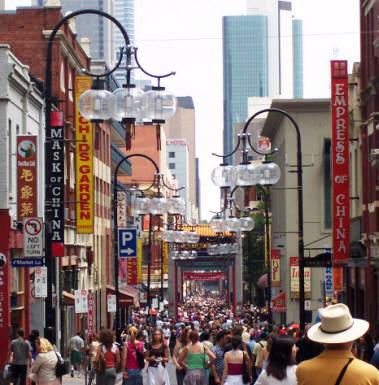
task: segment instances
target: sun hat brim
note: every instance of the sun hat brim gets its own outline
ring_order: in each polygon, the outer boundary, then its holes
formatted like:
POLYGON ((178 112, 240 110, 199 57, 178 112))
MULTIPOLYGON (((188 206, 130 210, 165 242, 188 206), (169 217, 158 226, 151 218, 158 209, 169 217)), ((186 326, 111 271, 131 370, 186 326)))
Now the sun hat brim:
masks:
POLYGON ((307 335, 309 339, 316 342, 328 344, 332 344, 345 343, 353 341, 357 339, 366 333, 369 327, 369 323, 364 320, 354 318, 353 320, 354 322, 352 327, 347 330, 341 332, 335 333, 325 333, 321 328, 321 322, 314 325, 308 330, 307 335))

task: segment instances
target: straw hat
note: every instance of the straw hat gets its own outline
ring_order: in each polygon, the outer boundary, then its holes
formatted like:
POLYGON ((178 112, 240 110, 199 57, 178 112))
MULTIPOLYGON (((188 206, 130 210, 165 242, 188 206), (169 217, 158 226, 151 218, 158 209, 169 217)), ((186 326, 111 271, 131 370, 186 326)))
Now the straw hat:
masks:
POLYGON ((369 327, 369 323, 364 320, 352 318, 348 307, 344 304, 338 303, 319 310, 321 321, 310 328, 307 334, 309 339, 316 342, 328 344, 334 344, 350 342, 355 340, 366 333, 369 327))

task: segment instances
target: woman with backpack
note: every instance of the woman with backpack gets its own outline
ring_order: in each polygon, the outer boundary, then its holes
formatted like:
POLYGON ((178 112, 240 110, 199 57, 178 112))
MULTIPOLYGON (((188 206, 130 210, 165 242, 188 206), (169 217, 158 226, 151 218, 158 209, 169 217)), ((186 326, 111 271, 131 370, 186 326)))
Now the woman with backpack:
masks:
POLYGON ((143 369, 145 365, 144 356, 144 346, 143 342, 139 340, 137 335, 139 331, 134 327, 130 327, 128 333, 130 339, 126 338, 123 350, 122 364, 123 380, 123 385, 143 385, 142 369, 143 369))
POLYGON ((100 333, 99 340, 100 344, 97 350, 96 356, 94 361, 96 370, 96 385, 114 385, 116 381, 116 374, 121 362, 120 356, 120 352, 117 346, 114 342, 114 336, 112 332, 108 329, 103 329, 100 333))

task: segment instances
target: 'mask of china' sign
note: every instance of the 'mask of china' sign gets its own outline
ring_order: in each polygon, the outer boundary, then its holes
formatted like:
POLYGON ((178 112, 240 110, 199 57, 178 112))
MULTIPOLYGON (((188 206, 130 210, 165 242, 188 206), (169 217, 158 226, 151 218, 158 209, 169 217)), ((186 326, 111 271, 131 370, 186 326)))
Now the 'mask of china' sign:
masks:
POLYGON ((347 60, 333 60, 331 63, 331 85, 332 89, 331 100, 332 136, 332 204, 333 216, 333 262, 337 262, 346 261, 349 255, 350 232, 349 211, 350 202, 349 191, 349 142, 348 119, 348 85, 347 60))

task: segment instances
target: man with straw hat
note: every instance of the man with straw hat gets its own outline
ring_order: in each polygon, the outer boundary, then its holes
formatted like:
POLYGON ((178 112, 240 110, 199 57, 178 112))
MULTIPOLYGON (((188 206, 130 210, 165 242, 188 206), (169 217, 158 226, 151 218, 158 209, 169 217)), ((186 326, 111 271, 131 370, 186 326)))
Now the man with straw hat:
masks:
POLYGON ((352 318, 348 307, 343 304, 335 304, 319 310, 321 321, 310 328, 307 334, 310 340, 324 344, 325 350, 318 356, 310 360, 304 361, 298 366, 296 374, 297 375, 298 385, 379 385, 379 372, 375 367, 360 360, 354 357, 351 351, 353 342, 366 333, 369 327, 369 323, 364 320, 352 318))

